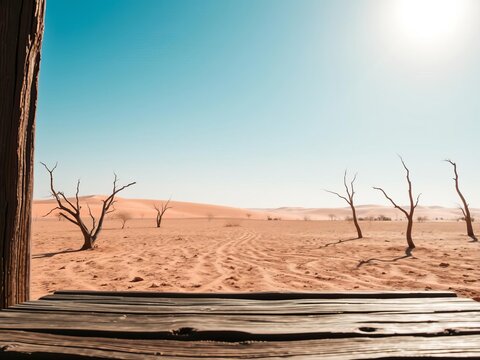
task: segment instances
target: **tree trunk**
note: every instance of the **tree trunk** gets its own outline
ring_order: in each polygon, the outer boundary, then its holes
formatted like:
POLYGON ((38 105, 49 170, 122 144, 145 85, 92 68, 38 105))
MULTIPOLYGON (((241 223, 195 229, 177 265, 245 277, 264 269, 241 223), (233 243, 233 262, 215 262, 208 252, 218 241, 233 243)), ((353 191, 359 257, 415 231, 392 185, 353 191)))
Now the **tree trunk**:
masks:
POLYGON ((472 221, 472 219, 467 205, 465 220, 467 228, 467 235, 475 241, 479 241, 478 240, 474 233, 472 221))
POLYGON ((407 218, 408 222, 406 236, 408 246, 410 249, 414 249, 415 247, 413 240, 412 234, 413 226, 413 216, 407 218))
POLYGON ((467 235, 475 241, 479 241, 478 240, 474 233, 473 226, 471 218, 466 218, 467 228, 467 235))
POLYGON ((455 178, 454 176, 455 185, 455 189, 461 200, 464 208, 460 208, 463 212, 467 228, 467 235, 475 241, 478 241, 474 233, 471 215, 468 204, 460 189, 459 182, 459 177, 456 163, 450 160, 445 160, 448 162, 453 166, 454 170, 455 178))
POLYGON ((355 208, 353 205, 351 205, 353 220, 355 227, 357 231, 357 235, 358 239, 364 238, 360 227, 358 221, 355 208))
POLYGON ((34 137, 40 53, 44 23, 45 0, 2 0, 0 12, 0 309, 28 300, 29 296, 30 264, 30 241, 31 211, 33 191, 33 171, 34 137))
POLYGON ((84 234, 84 243, 81 249, 79 250, 89 250, 94 249, 95 240, 88 234, 84 234))

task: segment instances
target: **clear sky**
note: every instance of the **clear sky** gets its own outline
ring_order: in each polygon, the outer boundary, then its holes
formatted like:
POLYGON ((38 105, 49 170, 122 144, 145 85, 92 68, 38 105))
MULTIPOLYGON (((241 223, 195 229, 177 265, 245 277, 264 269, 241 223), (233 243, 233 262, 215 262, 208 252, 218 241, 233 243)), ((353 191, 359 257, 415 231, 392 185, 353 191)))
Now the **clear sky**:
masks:
POLYGON ((401 154, 411 169, 415 192, 423 192, 423 205, 457 206, 458 200, 453 187, 451 167, 440 160, 449 157, 458 162, 464 191, 472 206, 480 207, 480 145, 480 2, 471 0, 259 0, 48 0, 42 58, 37 121, 35 199, 48 198, 48 177, 38 162, 59 163, 56 173, 57 187, 72 195, 77 177, 82 180, 81 194, 106 194, 110 189, 114 170, 124 182, 136 180, 138 184, 120 195, 125 197, 181 200, 246 207, 304 206, 309 207, 346 206, 343 202, 322 189, 342 190, 343 170, 358 171, 357 203, 387 204, 382 195, 370 187, 381 186, 402 204, 407 202, 404 173, 396 154, 401 154))

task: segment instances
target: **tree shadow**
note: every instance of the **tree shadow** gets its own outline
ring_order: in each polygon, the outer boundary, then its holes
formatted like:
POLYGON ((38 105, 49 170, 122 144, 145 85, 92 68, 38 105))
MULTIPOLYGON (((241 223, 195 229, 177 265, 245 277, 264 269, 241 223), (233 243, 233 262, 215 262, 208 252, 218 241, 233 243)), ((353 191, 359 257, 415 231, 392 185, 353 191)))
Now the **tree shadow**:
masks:
POLYGON ((402 259, 410 258, 415 258, 412 254, 413 248, 407 247, 405 250, 405 255, 389 259, 371 258, 367 260, 361 260, 356 267, 357 269, 366 264, 368 264, 374 261, 383 262, 395 262, 402 259))
POLYGON ((83 250, 79 249, 69 249, 67 250, 61 250, 63 251, 54 252, 32 255, 32 258, 35 259, 44 258, 48 258, 52 257, 56 255, 70 253, 79 252, 83 250))
POLYGON ((319 247, 320 248, 325 248, 332 245, 340 244, 346 242, 357 240, 361 240, 363 238, 354 237, 356 238, 345 239, 334 242, 328 243, 324 245, 319 247))

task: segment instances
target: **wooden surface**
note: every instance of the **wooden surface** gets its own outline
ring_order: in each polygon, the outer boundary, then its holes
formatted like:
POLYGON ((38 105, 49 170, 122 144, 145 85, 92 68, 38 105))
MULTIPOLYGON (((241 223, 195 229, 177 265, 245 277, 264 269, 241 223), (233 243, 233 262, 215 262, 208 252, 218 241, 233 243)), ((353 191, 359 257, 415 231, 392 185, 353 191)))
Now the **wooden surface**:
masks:
POLYGON ((44 23, 45 0, 1 0, 0 5, 0 309, 27 300, 29 293, 30 255, 30 229, 33 188, 33 165, 35 121, 40 53, 44 23))
POLYGON ((221 359, 242 358, 270 359, 274 358, 303 359, 350 359, 418 357, 471 358, 480 357, 480 303, 443 292, 331 293, 261 293, 239 294, 189 294, 184 293, 63 291, 44 297, 38 301, 26 302, 0 312, 0 359, 16 358, 20 355, 34 359, 74 359, 88 357, 115 359, 176 359, 211 358, 221 359))

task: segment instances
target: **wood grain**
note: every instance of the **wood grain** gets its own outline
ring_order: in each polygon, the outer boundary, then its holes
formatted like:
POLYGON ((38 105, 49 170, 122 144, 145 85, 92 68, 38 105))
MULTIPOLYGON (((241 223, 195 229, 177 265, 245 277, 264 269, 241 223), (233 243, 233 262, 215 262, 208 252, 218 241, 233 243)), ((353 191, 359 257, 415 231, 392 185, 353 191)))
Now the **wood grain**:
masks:
POLYGON ((35 121, 41 43, 43 35, 45 0, 2 0, 0 8, 0 309, 27 300, 29 295, 30 265, 30 230, 33 187, 33 164, 35 121))
POLYGON ((391 358, 480 358, 480 336, 459 336, 425 337, 397 336, 382 338, 354 338, 275 342, 253 342, 231 343, 204 341, 140 340, 88 337, 82 337, 13 331, 6 332, 0 330, 0 348, 3 348, 2 359, 18 359, 19 354, 25 354, 26 359, 75 359, 91 357, 110 359, 214 359, 279 359, 283 358, 294 359, 368 359, 391 358))
POLYGON ((8 359, 20 354, 27 358, 74 359, 92 356, 111 359, 198 358, 232 359, 269 358, 309 359, 322 358, 331 359, 407 357, 434 357, 463 358, 480 356, 480 303, 451 295, 427 297, 428 293, 419 293, 419 297, 399 293, 396 299, 393 293, 348 293, 342 298, 340 293, 315 294, 303 299, 298 294, 260 293, 223 298, 219 293, 209 298, 204 295, 184 294, 167 297, 165 293, 63 292, 59 292, 39 300, 16 305, 0 312, 0 357, 8 359))

